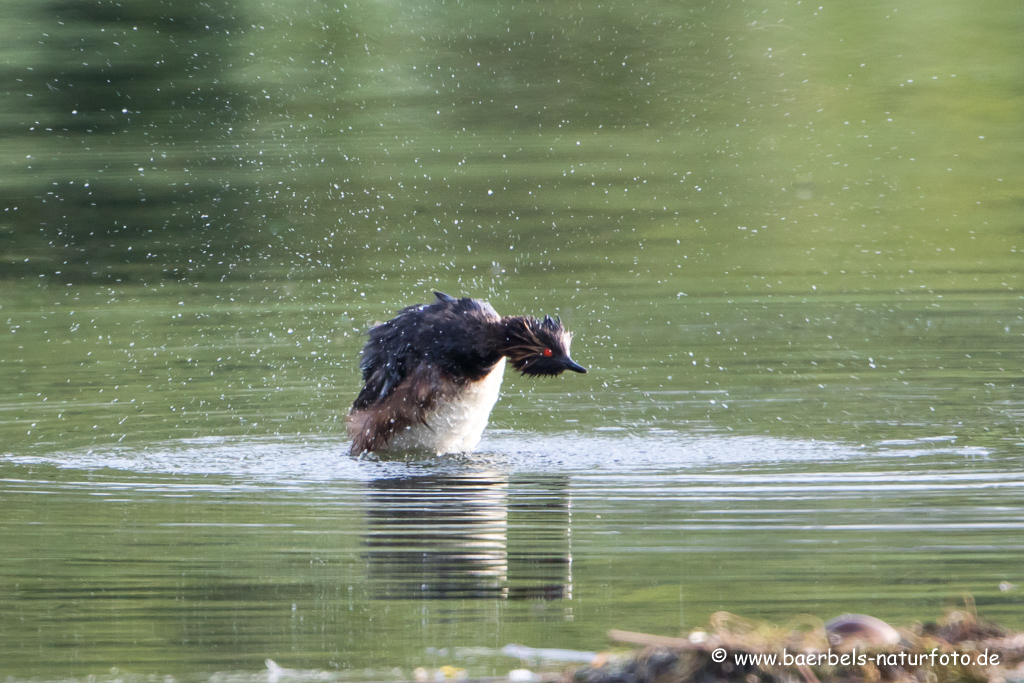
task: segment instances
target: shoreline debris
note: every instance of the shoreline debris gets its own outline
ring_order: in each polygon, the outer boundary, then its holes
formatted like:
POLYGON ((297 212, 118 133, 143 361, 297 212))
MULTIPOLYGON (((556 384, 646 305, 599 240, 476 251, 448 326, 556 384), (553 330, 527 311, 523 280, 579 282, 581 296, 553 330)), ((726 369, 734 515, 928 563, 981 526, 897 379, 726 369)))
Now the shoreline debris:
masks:
POLYGON ((978 619, 972 610, 953 610, 937 621, 898 629, 873 616, 847 613, 826 622, 806 615, 779 627, 721 612, 711 615, 709 628, 678 637, 614 630, 607 632, 610 640, 640 648, 624 656, 598 656, 592 664, 566 672, 563 683, 1024 683, 1024 633, 1011 633, 993 623, 978 619))

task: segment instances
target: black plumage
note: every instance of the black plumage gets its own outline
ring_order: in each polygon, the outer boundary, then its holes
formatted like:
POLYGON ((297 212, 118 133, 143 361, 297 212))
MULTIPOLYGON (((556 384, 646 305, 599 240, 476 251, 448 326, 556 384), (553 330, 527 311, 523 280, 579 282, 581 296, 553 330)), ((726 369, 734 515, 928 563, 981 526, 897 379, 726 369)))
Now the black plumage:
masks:
POLYGON ((476 443, 495 398, 505 357, 524 375, 555 376, 567 370, 587 372, 568 356, 572 334, 563 328, 560 320, 547 317, 540 321, 530 316, 501 317, 487 302, 468 298, 458 299, 436 291, 434 303, 405 307, 394 319, 371 328, 360 364, 365 384, 354 403, 349 418, 353 454, 387 449, 395 437, 421 425, 432 433, 419 440, 428 448, 432 440, 443 447, 446 429, 462 429, 467 432, 465 439, 451 439, 454 444, 476 443), (441 420, 438 416, 444 406, 467 400, 467 416, 451 410, 441 420), (491 378, 494 399, 475 395, 491 378), (480 402, 484 415, 472 415, 472 401, 480 402))

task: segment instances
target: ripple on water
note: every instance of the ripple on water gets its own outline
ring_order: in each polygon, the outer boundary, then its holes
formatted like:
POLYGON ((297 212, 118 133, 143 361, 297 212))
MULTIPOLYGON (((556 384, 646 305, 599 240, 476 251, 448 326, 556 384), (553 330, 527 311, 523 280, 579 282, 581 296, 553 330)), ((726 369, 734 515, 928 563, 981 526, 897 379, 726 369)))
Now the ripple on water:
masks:
POLYGON ((783 466, 790 471, 796 463, 830 463, 864 459, 920 456, 985 457, 990 452, 978 447, 957 447, 954 437, 941 436, 912 440, 887 441, 871 446, 824 441, 775 438, 766 436, 694 435, 655 429, 642 434, 623 432, 540 434, 509 430, 490 430, 475 454, 441 456, 413 453, 396 456, 352 458, 347 455, 347 441, 328 437, 234 438, 208 437, 157 443, 136 447, 116 445, 33 455, 8 455, 2 460, 12 464, 48 464, 59 468, 90 471, 105 469, 136 473, 240 477, 250 480, 287 483, 375 480, 383 476, 424 473, 454 473, 484 469, 512 474, 522 472, 561 474, 613 474, 618 478, 634 474, 642 478, 650 473, 727 467, 738 477, 740 466, 783 466))

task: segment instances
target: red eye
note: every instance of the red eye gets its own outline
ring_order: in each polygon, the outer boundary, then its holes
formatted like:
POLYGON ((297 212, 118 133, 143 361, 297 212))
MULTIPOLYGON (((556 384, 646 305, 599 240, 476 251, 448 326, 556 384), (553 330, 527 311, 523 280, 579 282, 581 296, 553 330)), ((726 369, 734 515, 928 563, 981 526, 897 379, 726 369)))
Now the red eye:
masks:
POLYGON ((545 348, 542 355, 545 357, 550 357, 553 355, 553 351, 549 348, 545 348))

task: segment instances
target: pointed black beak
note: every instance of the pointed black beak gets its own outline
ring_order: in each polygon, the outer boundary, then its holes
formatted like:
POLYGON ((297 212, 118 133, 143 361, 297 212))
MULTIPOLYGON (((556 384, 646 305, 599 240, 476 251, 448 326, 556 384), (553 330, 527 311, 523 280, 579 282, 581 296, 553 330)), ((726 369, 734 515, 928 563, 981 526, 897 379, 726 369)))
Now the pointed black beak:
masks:
POLYGON ((563 362, 567 370, 571 370, 575 372, 583 374, 587 373, 587 369, 584 367, 578 364, 571 359, 566 357, 563 362))

